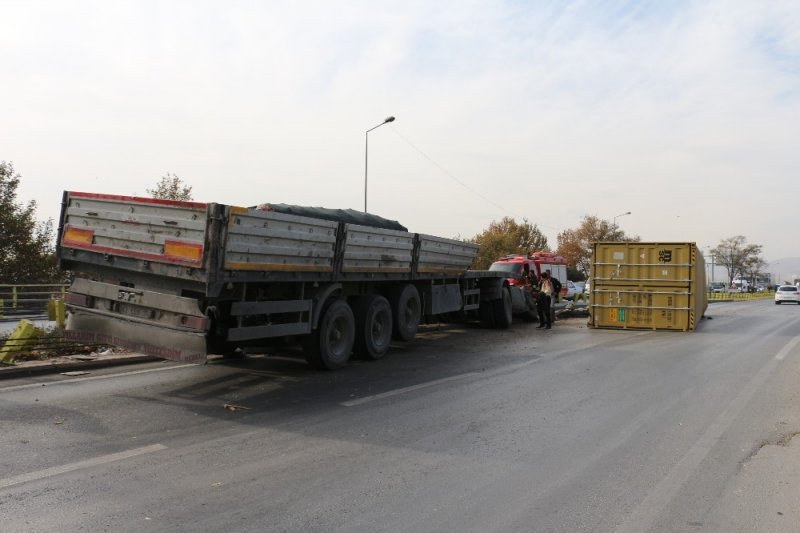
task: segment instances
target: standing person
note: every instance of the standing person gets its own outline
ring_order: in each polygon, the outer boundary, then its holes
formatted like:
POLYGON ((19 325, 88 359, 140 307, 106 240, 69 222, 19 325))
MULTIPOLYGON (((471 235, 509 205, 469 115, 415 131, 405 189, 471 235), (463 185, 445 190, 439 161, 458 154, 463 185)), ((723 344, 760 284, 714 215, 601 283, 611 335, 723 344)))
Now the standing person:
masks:
POLYGON ((552 275, 551 271, 548 269, 546 272, 552 283, 553 291, 551 299, 550 316, 551 323, 555 321, 555 303, 559 302, 560 300, 562 285, 558 278, 552 275))
POLYGON ((542 328, 551 329, 551 316, 550 312, 553 290, 553 286, 548 272, 544 272, 541 276, 540 288, 537 297, 537 311, 539 319, 539 324, 538 328, 542 328))
POLYGON ((560 298, 562 286, 561 282, 559 281, 557 277, 553 276, 550 270, 546 270, 546 272, 551 281, 553 288, 553 294, 554 302, 560 301, 560 298))

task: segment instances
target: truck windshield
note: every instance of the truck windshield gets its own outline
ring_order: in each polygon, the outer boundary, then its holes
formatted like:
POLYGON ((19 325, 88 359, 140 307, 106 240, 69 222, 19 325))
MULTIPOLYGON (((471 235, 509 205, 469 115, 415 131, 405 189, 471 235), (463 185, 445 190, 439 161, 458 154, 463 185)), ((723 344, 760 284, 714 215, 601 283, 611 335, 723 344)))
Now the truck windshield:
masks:
POLYGON ((493 263, 488 270, 493 271, 507 272, 517 274, 521 273, 522 265, 517 263, 493 263))

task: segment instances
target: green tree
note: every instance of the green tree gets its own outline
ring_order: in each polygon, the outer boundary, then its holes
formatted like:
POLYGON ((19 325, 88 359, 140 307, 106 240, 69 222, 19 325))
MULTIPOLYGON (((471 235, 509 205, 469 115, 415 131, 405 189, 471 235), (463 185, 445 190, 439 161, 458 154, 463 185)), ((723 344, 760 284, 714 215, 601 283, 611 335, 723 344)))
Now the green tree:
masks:
POLYGON ((54 249, 54 236, 53 221, 37 222, 35 218, 36 202, 32 200, 26 205, 20 205, 17 201, 17 190, 22 175, 16 173, 11 162, 0 161, 0 283, 13 284, 54 283, 64 276, 58 269, 54 249))
POLYGON ((564 230, 557 235, 558 248, 557 253, 565 258, 567 264, 585 277, 589 276, 591 263, 591 243, 604 241, 611 242, 637 242, 641 239, 637 236, 628 236, 617 225, 593 215, 585 215, 577 228, 564 230))
POLYGON ((748 244, 746 238, 741 235, 737 235, 720 241, 720 243, 710 251, 715 260, 716 265, 724 267, 728 274, 728 285, 732 285, 734 279, 744 277, 753 268, 760 270, 765 263, 761 260, 760 256, 762 249, 762 245, 748 244))
POLYGON ((146 189, 146 191, 151 197, 159 199, 164 199, 182 201, 188 201, 192 200, 192 187, 184 183, 176 174, 167 172, 161 179, 155 189, 146 189))
POLYGON ((547 239, 536 226, 529 223, 525 218, 521 224, 511 217, 505 217, 500 221, 494 221, 481 233, 468 240, 468 242, 477 243, 480 247, 472 268, 480 270, 487 269, 495 261, 502 256, 514 254, 525 254, 535 251, 549 251, 547 239))

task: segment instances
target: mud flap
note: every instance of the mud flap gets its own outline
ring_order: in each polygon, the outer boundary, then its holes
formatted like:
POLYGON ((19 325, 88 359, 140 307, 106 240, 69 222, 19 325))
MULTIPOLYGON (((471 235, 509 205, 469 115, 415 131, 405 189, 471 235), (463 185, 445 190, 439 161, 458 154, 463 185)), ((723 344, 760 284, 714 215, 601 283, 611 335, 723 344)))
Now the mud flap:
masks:
POLYGON ((133 351, 165 359, 186 363, 203 363, 206 359, 206 338, 204 332, 176 329, 152 325, 124 318, 73 309, 68 313, 65 335, 67 339, 78 342, 105 344, 126 348, 133 351))

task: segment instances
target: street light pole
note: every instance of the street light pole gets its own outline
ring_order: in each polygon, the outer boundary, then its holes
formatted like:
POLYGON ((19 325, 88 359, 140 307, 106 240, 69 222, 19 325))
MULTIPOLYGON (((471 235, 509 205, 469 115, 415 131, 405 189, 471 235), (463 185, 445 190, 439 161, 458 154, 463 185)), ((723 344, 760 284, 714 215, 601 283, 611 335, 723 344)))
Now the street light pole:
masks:
POLYGON ((395 116, 389 116, 381 123, 372 128, 366 130, 365 135, 365 173, 364 196, 364 212, 367 213, 367 195, 368 173, 368 133, 373 130, 387 123, 395 121, 395 116))
POLYGON ((630 211, 614 216, 613 219, 613 224, 615 228, 616 226, 616 219, 623 216, 630 215, 631 215, 631 211, 630 211))
POLYGON ((714 282, 715 264, 715 256, 713 252, 710 252, 711 258, 711 279, 712 283, 714 282))

